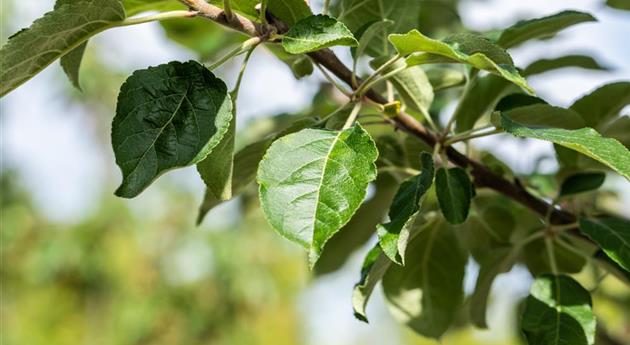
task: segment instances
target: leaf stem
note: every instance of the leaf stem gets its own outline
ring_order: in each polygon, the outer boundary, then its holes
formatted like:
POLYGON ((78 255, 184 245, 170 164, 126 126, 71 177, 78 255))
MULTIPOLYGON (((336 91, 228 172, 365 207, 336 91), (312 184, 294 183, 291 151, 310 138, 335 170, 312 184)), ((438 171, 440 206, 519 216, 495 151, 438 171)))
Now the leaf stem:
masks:
POLYGON ((410 175, 412 176, 417 175, 421 172, 420 171, 410 168, 406 167, 392 166, 385 166, 387 167, 382 167, 378 169, 378 173, 385 172, 399 172, 410 175))
POLYGON ((347 129, 351 127, 355 121, 362 107, 362 103, 361 102, 357 102, 354 106, 344 125, 341 130, 343 130, 347 129))
POLYGON ((178 18, 190 18, 195 17, 198 13, 197 11, 183 10, 179 10, 175 11, 170 11, 142 17, 130 18, 124 20, 116 23, 112 23, 111 27, 122 27, 141 24, 146 23, 171 19, 178 18))
POLYGON ((479 133, 475 133, 464 135, 457 135, 450 138, 445 141, 445 146, 449 146, 455 143, 481 137, 489 136, 492 135, 501 133, 504 131, 501 129, 495 129, 493 130, 479 133))
POLYGON ((379 67, 369 76, 364 80, 362 84, 358 86, 358 87, 355 91, 355 95, 361 96, 372 84, 370 83, 389 67, 397 62, 401 58, 400 54, 396 54, 391 58, 379 67))
POLYGON ((254 37, 247 40, 240 45, 230 51, 218 60, 208 67, 209 70, 214 70, 219 67, 232 58, 245 52, 259 44, 263 40, 259 37, 254 37))
POLYGON ((343 94, 349 98, 351 98, 353 93, 347 90, 337 82, 334 79, 317 61, 313 61, 313 63, 320 71, 327 80, 330 83, 343 94))
POLYGON ((372 78, 370 81, 370 77, 364 81, 355 92, 355 95, 359 96, 359 97, 363 95, 366 91, 370 89, 375 85, 381 82, 389 79, 400 72, 408 67, 404 66, 393 70, 379 77, 372 78))
POLYGON ((234 14, 231 7, 230 0, 223 0, 223 7, 224 13, 229 22, 231 20, 234 18, 234 14))
POLYGON ((241 66, 238 77, 233 90, 231 92, 232 100, 235 104, 238 97, 239 92, 243 77, 249 61, 251 56, 255 49, 258 45, 254 45, 248 50, 242 63, 241 66))
POLYGON ((553 241, 551 237, 547 236, 545 238, 545 245, 550 262, 551 267, 553 275, 558 275, 558 269, 554 250, 553 245, 553 241))
POLYGON ((330 0, 324 0, 322 14, 327 15, 329 11, 330 0))

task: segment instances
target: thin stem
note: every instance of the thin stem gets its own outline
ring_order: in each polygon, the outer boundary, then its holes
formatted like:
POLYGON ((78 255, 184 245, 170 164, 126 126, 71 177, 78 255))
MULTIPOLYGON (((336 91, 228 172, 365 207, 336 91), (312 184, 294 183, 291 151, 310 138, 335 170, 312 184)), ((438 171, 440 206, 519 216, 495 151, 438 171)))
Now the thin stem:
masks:
POLYGON ((342 129, 347 129, 351 127, 356 119, 362 107, 362 103, 361 102, 357 102, 352 110, 345 123, 342 129))
POLYGON ((495 127, 493 124, 490 124, 470 129, 469 130, 458 133, 457 134, 452 136, 453 137, 459 136, 463 136, 471 134, 495 127))
POLYGON ((337 82, 334 79, 330 74, 315 61, 313 61, 313 64, 317 67, 327 80, 329 82, 337 89, 343 94, 349 98, 351 98, 353 93, 347 90, 337 82))
POLYGON ((578 222, 574 222, 574 223, 562 225, 553 225, 552 228, 554 231, 561 232, 579 227, 579 223, 578 222))
POLYGON ((253 37, 244 42, 240 45, 230 51, 218 60, 208 67, 208 69, 213 70, 219 67, 232 58, 245 52, 259 44, 263 40, 259 37, 253 37))
POLYGON ((394 89, 393 84, 392 82, 388 80, 386 83, 387 89, 387 98, 390 103, 394 101, 394 89))
POLYGON ((268 24, 266 15, 267 9, 268 0, 262 0, 260 3, 260 20, 262 24, 266 25, 268 24))
POLYGON ((380 66, 367 78, 363 82, 356 90, 355 93, 357 95, 361 95, 365 90, 369 89, 370 83, 378 76, 389 67, 398 61, 401 57, 398 53, 391 58, 380 66))
POLYGON ((248 50, 242 63, 241 66, 234 88, 231 93, 232 99, 232 100, 235 104, 238 97, 238 96, 240 88, 244 75, 246 69, 251 56, 257 46, 258 45, 254 45, 248 50))
MULTIPOLYGON (((462 96, 460 100, 468 94, 471 90, 473 84, 473 80, 476 78, 477 74, 474 69, 470 73, 470 75, 464 71, 464 75, 466 78, 466 82, 462 96)), ((459 113, 459 108, 462 104, 460 101, 453 115, 449 120, 444 129, 443 135, 445 136, 451 132, 452 127, 456 120, 456 116, 455 115, 459 113)), ((462 65, 465 70, 466 67, 462 65)))
POLYGON ((592 256, 582 252, 577 249, 563 239, 559 237, 555 237, 555 242, 557 243, 568 250, 576 254, 585 258, 589 263, 594 264, 595 264, 594 259, 592 256))
POLYGON ((329 11, 329 8, 330 0, 324 0, 322 14, 327 15, 329 11))
POLYGON ((226 18, 228 18, 228 20, 232 20, 234 18, 234 14, 231 7, 230 0, 223 0, 223 8, 226 18))
POLYGON ((420 111, 423 116, 433 131, 438 132, 438 129, 429 112, 422 108, 420 108, 420 111))
POLYGON ((355 92, 355 95, 361 96, 375 85, 381 82, 389 79, 400 72, 407 68, 406 66, 402 66, 387 73, 379 77, 372 78, 371 81, 369 78, 360 85, 355 92))
POLYGON ((488 136, 501 133, 504 131, 501 129, 496 129, 494 130, 480 133, 476 133, 465 135, 460 135, 454 136, 445 141, 445 146, 448 146, 461 141, 464 141, 476 138, 488 136))
POLYGON ((546 238, 545 236, 545 245, 549 258, 552 271, 553 275, 558 275, 558 269, 553 246, 553 242, 552 238, 547 236, 546 238))
POLYGON ((120 22, 115 23, 111 24, 111 27, 122 27, 141 24, 146 23, 171 19, 178 18, 190 18, 195 17, 198 13, 197 11, 181 10, 172 11, 160 13, 153 15, 141 17, 131 18, 126 19, 120 22))

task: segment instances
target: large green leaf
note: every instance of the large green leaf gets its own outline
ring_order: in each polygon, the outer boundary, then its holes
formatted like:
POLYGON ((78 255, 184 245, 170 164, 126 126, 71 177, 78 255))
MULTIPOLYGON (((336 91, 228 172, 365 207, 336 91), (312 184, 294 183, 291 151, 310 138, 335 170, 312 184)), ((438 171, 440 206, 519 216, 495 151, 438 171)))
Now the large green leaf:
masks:
POLYGON ((261 206, 268 221, 279 234, 299 244, 309 251, 309 262, 312 267, 320 256, 325 243, 349 220, 363 201, 367 191, 368 183, 376 178, 376 167, 374 163, 378 155, 375 145, 367 132, 358 125, 345 130, 337 131, 307 129, 286 136, 274 142, 259 165, 257 180, 260 186, 260 194, 261 206))
POLYGON ((112 143, 117 163, 123 172, 123 181, 115 195, 128 198, 136 196, 161 174, 170 169, 192 165, 204 159, 220 141, 228 129, 232 116, 232 104, 225 84, 199 63, 192 61, 186 63, 174 62, 134 72, 121 87, 117 108, 112 127, 112 143))
POLYGON ((586 234, 598 244, 610 258, 616 262, 630 273, 630 221, 624 219, 611 217, 609 218, 594 219, 584 218, 580 219, 580 230, 586 234))
POLYGON ((440 208, 446 219, 452 224, 461 224, 467 219, 473 194, 472 185, 467 173, 461 168, 456 167, 452 168, 439 168, 436 175, 436 191, 440 208))
POLYGON ((580 284, 568 276, 560 275, 543 275, 535 280, 530 290, 530 295, 526 301, 521 323, 521 327, 530 345, 560 345, 564 344, 579 345, 594 345, 596 328, 596 320, 592 310, 591 295, 580 284))
POLYGON ((359 43, 357 47, 351 48, 351 53, 354 59, 355 69, 359 57, 363 56, 367 49, 375 46, 370 44, 374 39, 378 37, 382 37, 383 35, 394 23, 393 21, 386 19, 378 20, 371 21, 364 25, 354 32, 355 37, 357 38, 359 43))
POLYGON ((427 37, 415 29, 405 34, 393 34, 388 37, 390 41, 401 55, 407 56, 406 61, 409 66, 431 63, 465 63, 481 70, 485 70, 501 76, 506 79, 521 87, 529 93, 534 93, 523 77, 521 77, 510 56, 505 50, 483 37, 466 33, 452 35, 440 41, 427 37))
POLYGON ((628 148, 630 148, 630 116, 623 116, 613 121, 602 130, 602 134, 607 137, 615 138, 628 148))
POLYGON ((630 104, 630 82, 617 82, 604 85, 575 101, 571 107, 571 109, 581 114, 585 121, 587 126, 599 129, 600 125, 604 124, 613 117, 619 114, 624 107, 630 104))
POLYGON ((433 184, 434 172, 434 164, 431 154, 424 152, 421 156, 422 170, 419 174, 404 181, 400 186, 389 209, 389 223, 378 225, 377 232, 379 239, 379 244, 386 255, 393 261, 404 266, 404 257, 411 227, 415 224, 415 219, 418 215, 421 201, 424 195, 433 184))
POLYGON ((387 208, 391 203, 399 185, 398 181, 389 174, 384 173, 379 174, 374 184, 374 196, 362 204, 349 222, 326 243, 326 249, 321 255, 314 268, 316 274, 321 275, 333 272, 340 268, 354 252, 371 239, 374 234, 374 229, 385 217, 387 213, 387 208))
POLYGON ((383 285, 384 293, 393 316, 400 322, 405 324, 417 332, 427 337, 438 338, 445 332, 454 320, 461 306, 463 298, 463 282, 465 267, 467 260, 466 252, 459 246, 454 229, 444 221, 422 230, 416 238, 410 242, 406 255, 407 266, 392 265, 387 271, 383 279, 383 285))
POLYGON ((29 27, 12 36, 0 51, 0 97, 16 88, 31 78, 57 59, 79 47, 90 37, 106 29, 125 18, 125 13, 122 5, 119 0, 81 0, 70 3, 64 3, 55 10, 38 19, 29 27))
POLYGON ((608 67, 602 65, 596 60, 593 57, 584 55, 567 55, 551 59, 541 59, 533 62, 526 67, 523 72, 523 76, 530 76, 564 68, 579 67, 579 68, 605 71, 609 69, 608 67))
POLYGON ((399 33, 406 32, 418 26, 421 6, 420 1, 408 0, 391 1, 373 0, 341 0, 336 8, 337 18, 346 24, 351 31, 357 33, 366 25, 372 22, 388 21, 393 24, 380 27, 369 42, 369 45, 365 49, 366 53, 373 56, 389 55, 392 49, 387 39, 387 35, 391 33, 399 33))
MULTIPOLYGON (((315 124, 316 120, 312 118, 304 118, 296 121, 287 127, 280 129, 274 127, 278 131, 274 131, 262 139, 252 143, 239 150, 234 156, 233 171, 230 194, 233 197, 241 194, 255 181, 256 173, 259 164, 268 148, 277 138, 303 129, 311 126, 315 124)), ((224 201, 216 196, 214 191, 206 188, 204 198, 199 210, 197 224, 201 223, 208 212, 224 201)))
POLYGON ((516 136, 525 137, 549 141, 576 151, 596 160, 608 166, 630 180, 630 151, 615 139, 602 137, 598 132, 591 128, 584 128, 576 130, 570 130, 555 128, 538 128, 525 126, 512 120, 503 113, 501 116, 501 126, 508 132, 516 136))
POLYGON ((319 50, 333 46, 341 45, 350 46, 355 46, 359 44, 348 28, 341 22, 339 22, 333 18, 323 15, 316 15, 304 18, 295 24, 284 36, 282 40, 282 45, 285 50, 292 54, 302 54, 319 50))
POLYGON ((529 40, 546 38, 554 36, 557 32, 574 25, 585 22, 597 21, 593 16, 587 13, 568 10, 549 16, 533 19, 521 21, 503 31, 500 36, 497 42, 501 47, 508 48, 513 47, 529 40))
POLYGON ((276 17, 290 26, 292 26, 302 19, 312 15, 312 12, 306 0, 267 0, 267 9, 276 17))

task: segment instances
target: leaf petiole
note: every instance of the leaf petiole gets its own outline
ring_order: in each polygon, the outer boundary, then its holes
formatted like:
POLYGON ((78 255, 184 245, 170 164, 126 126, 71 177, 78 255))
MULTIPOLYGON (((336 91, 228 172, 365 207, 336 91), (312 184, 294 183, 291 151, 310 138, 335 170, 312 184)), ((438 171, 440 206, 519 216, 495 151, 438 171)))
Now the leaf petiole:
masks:
POLYGON ((207 68, 212 71, 219 67, 232 58, 241 54, 247 51, 262 42, 262 39, 259 37, 252 37, 244 42, 240 45, 230 51, 207 68))
POLYGON ((351 127, 355 121, 362 107, 362 103, 361 102, 357 102, 354 106, 344 125, 342 129, 347 129, 351 127))
POLYGON ((141 17, 133 18, 129 18, 119 22, 115 23, 110 26, 111 28, 116 27, 122 27, 152 22, 178 18, 191 18, 197 16, 198 11, 181 10, 172 11, 160 13, 153 15, 141 17))

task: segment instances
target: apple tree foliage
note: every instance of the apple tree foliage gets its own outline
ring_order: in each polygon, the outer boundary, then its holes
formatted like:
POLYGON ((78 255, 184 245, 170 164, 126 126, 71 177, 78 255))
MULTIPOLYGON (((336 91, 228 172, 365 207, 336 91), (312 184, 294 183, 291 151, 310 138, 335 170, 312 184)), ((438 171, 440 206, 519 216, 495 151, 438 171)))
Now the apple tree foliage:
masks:
MULTIPOLYGON (((607 176, 617 174, 630 181, 630 117, 620 115, 630 101, 630 81, 621 81, 600 86, 566 108, 551 104, 536 95, 526 78, 564 68, 607 69, 589 55, 543 56, 527 66, 516 66, 509 50, 532 40, 552 39, 556 34, 575 25, 597 21, 591 14, 568 10, 488 32, 468 32, 457 15, 457 1, 407 1, 348 0, 326 1, 320 14, 304 0, 241 0, 221 1, 185 0, 57 0, 55 8, 12 36, 0 51, 1 96, 11 92, 58 59, 73 85, 80 88, 80 64, 90 38, 106 30, 160 20, 169 38, 197 52, 205 62, 226 46, 229 52, 207 65, 197 61, 173 61, 134 72, 121 87, 110 138, 123 179, 115 195, 133 199, 168 170, 195 165, 206 187, 198 221, 222 202, 241 195, 258 195, 258 203, 272 229, 304 249, 316 275, 334 271, 373 237, 376 244, 367 253, 349 303, 358 319, 368 322, 366 307, 376 285, 380 283, 393 317, 425 337, 439 338, 467 313, 466 321, 480 328, 487 328, 487 306, 494 279, 517 265, 525 265, 535 278, 520 317, 520 330, 530 344, 594 344, 599 330, 589 291, 573 275, 589 264, 630 285, 630 221, 594 203, 607 176), (237 129, 250 138, 248 146, 237 146, 236 100, 247 62, 254 49, 268 49, 301 79, 320 69, 330 83, 317 95, 309 112, 275 116, 266 130, 237 129), (490 153, 475 148, 473 139, 493 135, 553 142, 559 168, 556 174, 518 174, 490 153), (245 55, 235 87, 229 88, 212 70, 238 55, 245 55), (470 258, 480 266, 474 291, 467 297, 464 292, 465 267, 470 258), (447 104, 456 104, 451 117, 440 122, 440 115, 447 104), (346 65, 329 48, 346 55, 346 65)), ((611 1, 610 6, 624 11, 621 2, 611 1)))

